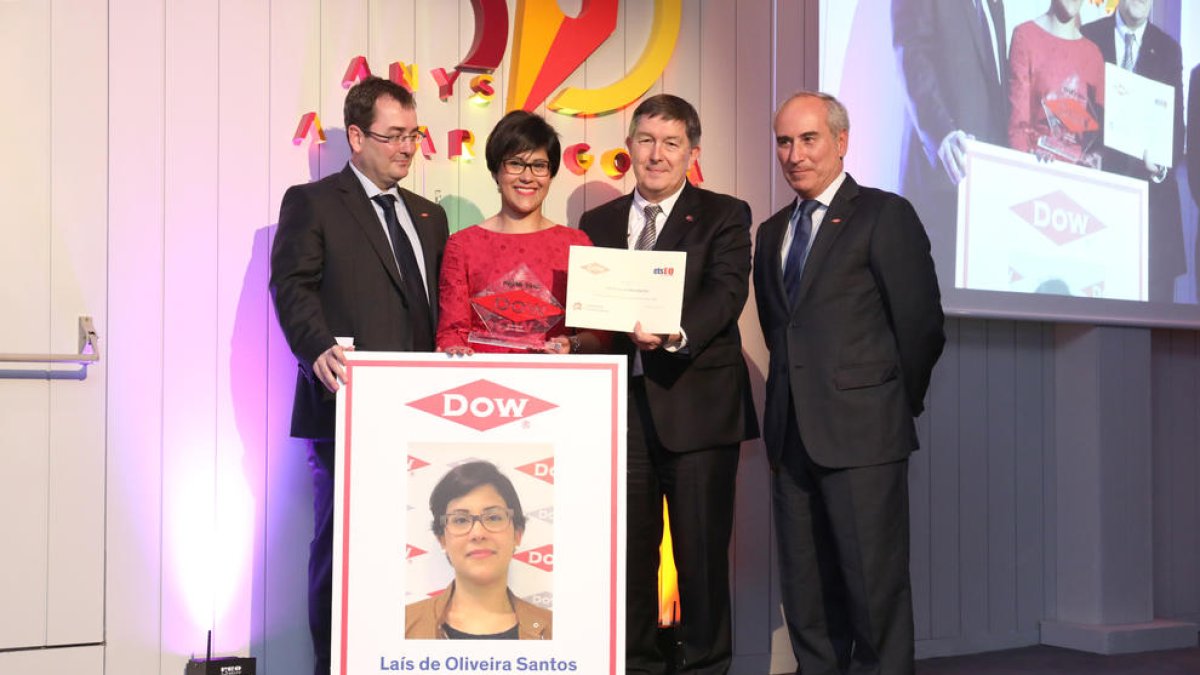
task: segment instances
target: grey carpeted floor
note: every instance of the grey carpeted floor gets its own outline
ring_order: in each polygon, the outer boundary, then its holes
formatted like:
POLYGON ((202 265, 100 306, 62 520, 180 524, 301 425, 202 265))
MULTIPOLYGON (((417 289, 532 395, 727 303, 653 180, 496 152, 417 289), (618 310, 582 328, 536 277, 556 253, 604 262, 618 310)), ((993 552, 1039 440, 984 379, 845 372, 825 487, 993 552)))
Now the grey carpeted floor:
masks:
POLYGON ((1048 646, 1033 646, 1018 649, 962 656, 939 658, 918 661, 916 671, 920 675, 1200 675, 1200 648, 1104 656, 1048 646))

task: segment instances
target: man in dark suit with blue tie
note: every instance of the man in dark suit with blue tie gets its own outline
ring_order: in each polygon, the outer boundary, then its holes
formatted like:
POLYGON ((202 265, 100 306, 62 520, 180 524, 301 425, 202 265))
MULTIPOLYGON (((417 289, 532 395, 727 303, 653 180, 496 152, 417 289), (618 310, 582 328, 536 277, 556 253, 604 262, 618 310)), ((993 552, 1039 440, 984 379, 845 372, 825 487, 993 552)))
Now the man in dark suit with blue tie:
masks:
POLYGON ((666 657, 657 647, 659 548, 663 532, 662 501, 668 502, 682 614, 670 672, 713 675, 728 673, 732 659, 728 550, 733 524, 734 488, 741 441, 758 437, 747 368, 742 355, 738 321, 749 292, 751 212, 745 201, 689 185, 686 174, 699 154, 700 120, 693 106, 679 97, 663 94, 647 98, 634 110, 627 142, 637 183, 635 191, 583 213, 579 225, 597 247, 681 251, 687 254, 680 327, 669 335, 648 334, 637 324, 629 334, 614 335, 613 350, 629 357, 630 373, 627 444, 627 538, 626 673, 647 675, 668 672, 666 657))
POLYGON ((344 375, 345 349, 334 338, 353 338, 355 349, 378 351, 434 351, 439 267, 448 234, 446 215, 439 206, 397 185, 407 174, 421 139, 414 100, 410 92, 390 81, 371 76, 348 90, 344 106, 345 127, 352 156, 344 170, 315 182, 289 188, 282 201, 278 228, 272 250, 270 286, 280 325, 299 366, 292 416, 291 436, 312 440, 308 461, 313 475, 315 522, 309 562, 309 618, 318 675, 330 673, 330 653, 334 469, 335 394, 344 375))
POLYGON ((925 231, 912 206, 898 195, 858 185, 842 168, 849 140, 849 118, 842 104, 828 95, 804 92, 787 99, 776 114, 774 126, 778 162, 798 198, 760 226, 755 254, 754 281, 760 322, 770 357, 763 431, 773 476, 773 499, 785 620, 801 673, 912 674, 914 653, 908 547, 907 457, 918 445, 913 419, 922 411, 925 392, 945 340, 938 284, 925 231))
POLYGON ((1175 278, 1186 271, 1186 266, 1179 187, 1174 168, 1184 160, 1184 125, 1181 45, 1149 20, 1154 0, 1122 0, 1114 14, 1082 26, 1082 33, 1099 47, 1105 61, 1174 88, 1172 156, 1158 161, 1170 160, 1170 166, 1153 162, 1154 158, 1133 157, 1109 148, 1103 150, 1101 168, 1105 171, 1148 181, 1149 271, 1149 299, 1158 302, 1174 302, 1175 278))

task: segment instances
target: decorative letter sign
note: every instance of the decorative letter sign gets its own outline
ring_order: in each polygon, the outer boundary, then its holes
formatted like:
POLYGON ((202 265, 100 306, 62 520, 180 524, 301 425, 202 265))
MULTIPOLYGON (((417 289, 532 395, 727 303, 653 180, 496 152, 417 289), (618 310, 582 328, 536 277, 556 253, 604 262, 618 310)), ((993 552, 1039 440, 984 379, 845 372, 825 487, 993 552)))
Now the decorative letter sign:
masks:
POLYGON ((320 123, 319 118, 315 112, 308 112, 302 116, 293 137, 293 145, 300 145, 307 136, 312 132, 314 141, 319 144, 326 142, 326 136, 320 123))
POLYGON ((365 78, 370 76, 371 74, 366 58, 360 55, 352 58, 347 68, 343 77, 342 84, 343 88, 348 89, 355 84, 365 78))
POLYGON ((681 22, 682 0, 655 0, 654 18, 648 44, 637 64, 622 80, 601 89, 581 89, 568 87, 547 104, 550 109, 563 114, 593 116, 619 109, 629 104, 645 93, 662 74, 674 50, 681 22))
POLYGON ((489 74, 481 74, 471 79, 470 88, 473 93, 470 98, 470 102, 478 106, 487 106, 492 100, 495 94, 495 90, 493 86, 493 76, 489 74))
POLYGON ((623 177, 626 172, 631 168, 631 158, 628 152, 623 148, 615 148, 603 153, 601 160, 601 166, 606 175, 614 179, 623 177))
POLYGON ((457 69, 448 73, 442 68, 435 68, 429 72, 437 84, 439 89, 438 95, 440 100, 447 101, 453 94, 454 85, 460 73, 457 69))
POLYGON ((449 132, 448 137, 449 152, 448 156, 452 159, 458 159, 464 161, 471 161, 474 157, 473 149, 474 137, 471 131, 464 129, 457 129, 449 132))
POLYGON ((418 88, 418 70, 416 64, 406 65, 405 63, 397 61, 390 64, 389 71, 389 79, 397 84, 402 86, 411 93, 415 93, 418 88))
POLYGON ((507 47, 508 25, 508 8, 506 0, 472 0, 475 25, 474 39, 468 54, 458 66, 458 70, 491 73, 499 66, 507 47))
POLYGON ((584 0, 578 16, 570 19, 561 12, 556 0, 519 0, 516 12, 518 22, 515 31, 507 105, 508 110, 518 109, 533 110, 538 106, 615 31, 618 9, 618 0, 584 0))
POLYGON ((593 162, 594 158, 588 151, 590 149, 590 145, 586 143, 579 143, 567 147, 563 154, 563 160, 566 167, 573 173, 577 175, 582 175, 589 169, 593 162))

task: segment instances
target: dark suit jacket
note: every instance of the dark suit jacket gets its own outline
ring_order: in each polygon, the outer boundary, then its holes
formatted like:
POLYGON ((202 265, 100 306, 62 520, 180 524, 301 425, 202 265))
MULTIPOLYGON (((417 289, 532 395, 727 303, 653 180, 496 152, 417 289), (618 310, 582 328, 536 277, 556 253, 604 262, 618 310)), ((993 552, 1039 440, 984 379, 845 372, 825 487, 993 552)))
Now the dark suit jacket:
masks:
MULTIPOLYGON (((661 230, 654 249, 687 252, 681 323, 688 340, 686 351, 672 353, 662 349, 642 352, 646 390, 653 420, 660 439, 669 451, 683 452, 734 444, 757 437, 758 431, 737 322, 749 293, 751 213, 743 200, 686 185, 661 230)), ((629 215, 633 197, 630 193, 584 213, 579 225, 597 247, 628 248, 629 215)), ((635 346, 624 333, 614 336, 613 350, 633 358, 635 346)))
MULTIPOLYGON (((1156 277, 1164 285, 1186 270, 1183 243, 1178 183, 1173 167, 1162 183, 1149 183, 1149 245, 1152 288, 1156 277)), ((1183 159, 1185 133, 1184 128, 1181 47, 1175 40, 1153 24, 1147 24, 1134 72, 1150 79, 1174 87, 1175 92, 1173 165, 1178 166, 1183 159)), ((1098 46, 1106 62, 1118 64, 1114 34, 1116 17, 1109 16, 1082 26, 1082 34, 1098 46)), ((1102 148, 1102 170, 1144 180, 1151 179, 1143 160, 1106 148, 1102 148)))
MULTIPOLYGON (((912 133, 907 143, 904 163, 902 189, 906 195, 914 196, 922 190, 937 193, 937 197, 953 206, 954 192, 936 154, 944 136, 957 129, 973 134, 978 140, 1006 146, 1009 105, 1007 90, 1007 67, 1001 68, 1001 81, 996 80, 996 67, 977 12, 971 0, 892 0, 893 44, 908 95, 908 110, 912 133)), ((993 14, 1001 23, 999 50, 1006 59, 1007 51, 1004 39, 1002 2, 992 2, 997 8, 993 14)))
MULTIPOLYGON (((315 182, 289 188, 282 200, 279 224, 272 249, 270 286, 281 328, 299 363, 291 430, 292 436, 306 438, 333 438, 335 398, 312 373, 312 364, 324 351, 335 344, 335 336, 354 336, 356 349, 374 351, 433 351, 434 344, 414 344, 408 307, 398 269, 379 218, 355 174, 348 165, 342 171, 315 182)), ((401 188, 400 194, 416 228, 423 249, 427 288, 431 290, 430 306, 436 328, 437 294, 440 264, 448 232, 445 212, 436 204, 401 188)))
POLYGON ((824 216, 805 263, 796 307, 790 309, 782 280, 781 246, 793 206, 787 206, 761 225, 757 239, 754 279, 760 322, 770 357, 763 436, 773 465, 780 461, 788 416, 793 414, 809 456, 819 465, 831 468, 868 466, 902 459, 918 447, 913 418, 921 412, 932 369, 944 346, 943 319, 938 285, 924 228, 909 202, 893 193, 861 187, 848 175, 824 216))

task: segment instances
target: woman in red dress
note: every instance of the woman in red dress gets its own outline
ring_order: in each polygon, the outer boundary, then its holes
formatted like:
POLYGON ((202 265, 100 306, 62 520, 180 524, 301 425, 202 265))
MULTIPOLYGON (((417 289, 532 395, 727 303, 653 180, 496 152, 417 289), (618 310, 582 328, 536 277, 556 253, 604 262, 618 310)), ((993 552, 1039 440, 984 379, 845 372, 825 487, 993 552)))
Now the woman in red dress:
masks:
POLYGON ((453 354, 480 352, 529 352, 562 353, 599 350, 599 337, 589 332, 574 332, 563 325, 569 246, 592 244, 582 231, 552 222, 542 214, 542 205, 562 159, 557 131, 538 115, 517 109, 500 120, 488 137, 485 154, 487 165, 500 191, 501 211, 482 222, 453 234, 446 243, 439 286, 440 313, 436 338, 437 349, 453 354), (540 315, 555 323, 547 332, 534 331, 526 345, 517 346, 518 332, 504 329, 540 315), (505 332, 509 337, 497 340, 497 332, 505 332), (489 318, 486 326, 481 314, 489 318))
POLYGON ((1082 0, 1051 0, 1049 9, 1037 18, 1018 25, 1013 32, 1010 56, 1010 96, 1011 110, 1009 137, 1011 147, 1024 152, 1032 152, 1045 159, 1057 159, 1099 168, 1099 152, 1095 146, 1100 132, 1099 107, 1103 105, 1104 79, 1104 59, 1096 45, 1081 34, 1079 16, 1082 0))

